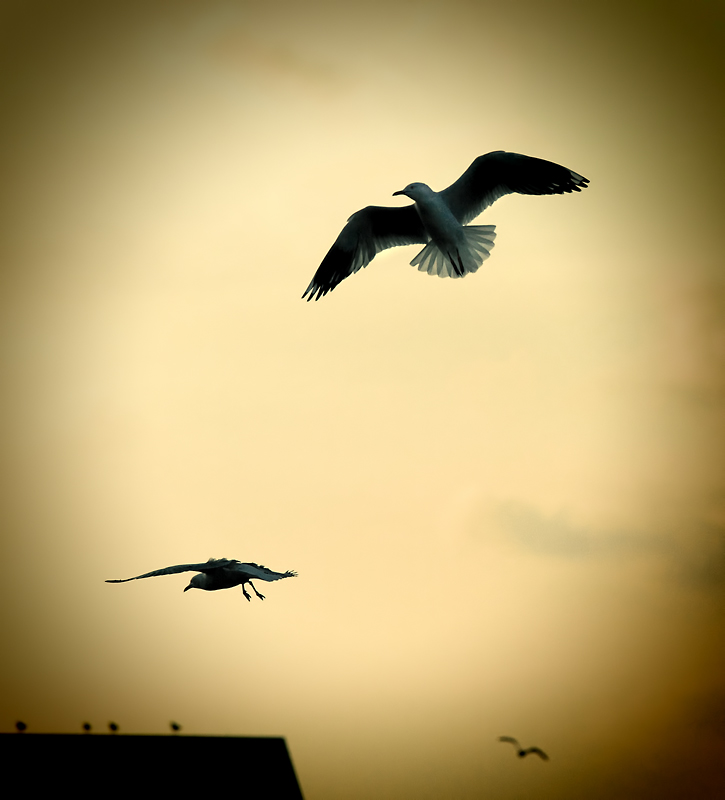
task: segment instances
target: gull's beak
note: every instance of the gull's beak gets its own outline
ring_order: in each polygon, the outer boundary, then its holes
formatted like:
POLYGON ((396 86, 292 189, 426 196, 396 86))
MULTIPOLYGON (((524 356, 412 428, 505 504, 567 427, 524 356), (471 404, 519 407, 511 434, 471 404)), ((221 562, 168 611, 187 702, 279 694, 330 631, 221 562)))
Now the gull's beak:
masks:
POLYGON ((394 192, 392 196, 403 195, 405 194, 404 190, 402 190, 394 192))
POLYGON ((193 588, 191 584, 190 584, 186 586, 183 591, 185 592, 190 589, 193 588))

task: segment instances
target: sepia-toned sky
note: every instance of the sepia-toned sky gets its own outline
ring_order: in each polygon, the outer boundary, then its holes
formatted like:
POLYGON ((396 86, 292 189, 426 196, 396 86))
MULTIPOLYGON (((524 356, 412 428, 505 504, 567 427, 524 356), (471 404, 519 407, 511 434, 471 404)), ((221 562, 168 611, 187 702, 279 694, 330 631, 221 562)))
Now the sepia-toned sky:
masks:
POLYGON ((725 280, 723 268, 723 12, 714 3, 436 2, 4 2, 0 8, 0 291, 2 541, 0 731, 23 719, 31 731, 74 732, 87 720, 99 731, 113 718, 125 733, 164 733, 173 718, 190 734, 285 736, 306 800, 712 798, 725 791, 725 280), (477 274, 455 281, 427 277, 409 266, 415 247, 387 251, 316 304, 299 298, 349 215, 366 204, 401 205, 391 193, 416 180, 444 189, 479 155, 500 148, 566 164, 592 181, 581 195, 503 198, 477 220, 497 227, 496 248, 477 274), (247 603, 239 590, 182 593, 188 574, 111 586, 103 581, 215 556, 253 561, 300 577, 258 587, 268 598, 247 603), (500 734, 543 748, 552 760, 519 759, 500 734))

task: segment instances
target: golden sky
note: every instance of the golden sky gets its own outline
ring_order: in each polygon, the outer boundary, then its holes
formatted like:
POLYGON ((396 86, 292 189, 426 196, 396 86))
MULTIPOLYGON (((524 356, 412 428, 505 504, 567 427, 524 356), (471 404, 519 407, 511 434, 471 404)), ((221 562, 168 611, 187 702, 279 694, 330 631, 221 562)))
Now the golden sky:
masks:
POLYGON ((115 720, 126 733, 161 733, 176 719, 187 733, 285 736, 306 800, 707 798, 725 790, 725 373, 725 289, 722 254, 723 15, 713 3, 263 2, 5 2, 0 8, 0 288, 2 415, 3 645, 0 730, 23 718, 33 731, 71 732, 115 720), (586 192, 558 197, 506 196, 476 221, 497 226, 496 248, 478 273, 458 282, 429 277, 408 266, 417 249, 392 249, 315 304, 299 298, 350 213, 368 204, 397 205, 392 193, 416 179, 444 189, 479 155, 498 148, 566 164, 592 181, 586 192), (246 602, 239 591, 182 593, 188 574, 113 586, 103 582, 214 555, 299 571, 298 579, 258 585, 268 600, 246 602), (502 734, 545 749, 552 761, 518 760, 502 734))

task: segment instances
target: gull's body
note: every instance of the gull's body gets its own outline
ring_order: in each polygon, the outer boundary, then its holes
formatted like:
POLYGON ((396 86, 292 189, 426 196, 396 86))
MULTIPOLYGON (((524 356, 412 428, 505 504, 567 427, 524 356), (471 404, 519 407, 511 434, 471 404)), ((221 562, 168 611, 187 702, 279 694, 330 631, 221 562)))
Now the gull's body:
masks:
POLYGON ((548 755, 538 747, 532 747, 524 749, 520 746, 519 742, 514 737, 506 736, 500 736, 499 741, 513 744, 517 751, 518 758, 523 758, 530 754, 535 754, 544 760, 549 760, 548 755))
POLYGON ((275 572, 265 567, 252 563, 245 563, 232 559, 213 559, 197 564, 187 564, 171 566, 126 579, 106 580, 110 583, 117 583, 170 574, 192 571, 200 573, 193 576, 184 591, 194 588, 209 591, 213 591, 241 586, 244 595, 248 600, 252 599, 243 586, 248 583, 259 598, 263 600, 264 596, 259 593, 251 582, 252 578, 267 581, 274 581, 289 577, 296 577, 297 573, 293 571, 288 571, 284 573, 275 572))
POLYGON ((473 226, 467 225, 497 199, 511 193, 540 195, 579 192, 590 182, 581 175, 555 163, 514 153, 496 151, 477 158, 458 180, 441 192, 436 192, 424 183, 413 183, 393 195, 404 195, 413 200, 415 204, 402 207, 369 206, 353 214, 328 252, 303 295, 309 300, 322 297, 350 275, 369 264, 378 252, 396 246, 415 244, 427 245, 410 263, 428 274, 456 278, 476 271, 494 247, 495 225, 473 226))

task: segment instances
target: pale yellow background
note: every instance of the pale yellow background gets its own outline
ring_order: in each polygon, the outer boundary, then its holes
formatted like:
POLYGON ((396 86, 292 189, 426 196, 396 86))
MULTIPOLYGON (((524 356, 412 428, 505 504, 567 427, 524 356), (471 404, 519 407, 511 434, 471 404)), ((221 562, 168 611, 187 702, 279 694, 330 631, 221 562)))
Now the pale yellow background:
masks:
POLYGON ((31 731, 78 731, 86 719, 99 731, 113 718, 124 732, 164 733, 173 718, 189 733, 286 736, 306 799, 424 798, 712 798, 725 788, 724 602, 725 574, 723 190, 723 14, 715 3, 207 2, 4 3, 0 13, 2 430, 2 731, 23 718, 31 731), (562 162, 592 180, 587 192, 559 197, 506 197, 477 220, 498 227, 497 245, 482 270, 460 282, 428 277, 408 266, 416 248, 390 250, 316 304, 299 298, 348 215, 367 204, 399 204, 392 192, 417 179, 443 189, 479 155, 496 148, 562 162), (104 580, 220 555, 300 572, 298 579, 258 585, 268 599, 247 604, 239 591, 181 593, 189 575, 110 586, 104 580), (547 750, 552 761, 518 760, 502 733, 547 750))

